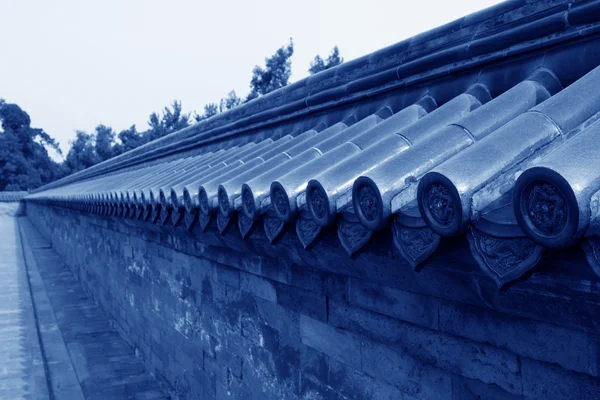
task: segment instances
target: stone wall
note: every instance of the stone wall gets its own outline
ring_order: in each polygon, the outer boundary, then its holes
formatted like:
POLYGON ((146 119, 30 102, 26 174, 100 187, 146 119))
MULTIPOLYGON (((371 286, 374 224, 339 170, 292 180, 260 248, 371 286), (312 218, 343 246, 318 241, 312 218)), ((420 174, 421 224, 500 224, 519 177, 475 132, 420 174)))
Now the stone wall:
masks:
POLYGON ((472 289, 471 280, 481 277, 462 244, 451 244, 452 262, 460 264, 456 271, 428 268, 416 272, 402 264, 382 244, 355 258, 336 257, 335 241, 320 244, 313 252, 286 244, 258 246, 260 231, 249 241, 242 241, 236 229, 221 237, 213 226, 204 232, 101 217, 29 202, 26 209, 29 217, 110 316, 148 368, 177 398, 188 399, 507 399, 600 399, 600 343, 593 315, 598 315, 597 286, 585 288, 590 296, 563 304, 562 297, 540 287, 541 278, 522 287, 516 286, 503 293, 492 285, 488 296, 484 284, 472 289))

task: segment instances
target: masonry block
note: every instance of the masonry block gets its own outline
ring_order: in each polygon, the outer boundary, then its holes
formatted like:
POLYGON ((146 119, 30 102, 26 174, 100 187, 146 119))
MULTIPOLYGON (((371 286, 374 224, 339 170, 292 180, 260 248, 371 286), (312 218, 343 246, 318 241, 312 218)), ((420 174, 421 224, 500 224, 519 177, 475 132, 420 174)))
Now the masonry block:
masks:
POLYGON ((352 278, 349 282, 349 302, 354 305, 409 322, 434 329, 437 329, 438 323, 438 316, 439 302, 436 298, 376 284, 370 283, 366 281, 352 278))
POLYGON ((519 317, 512 317, 492 310, 449 302, 440 306, 440 329, 453 334, 464 337, 483 343, 489 343, 538 360, 559 364, 565 368, 595 376, 599 375, 600 337, 590 333, 575 330, 519 317))
POLYGON ((289 284, 291 280, 291 273, 289 264, 284 261, 276 260, 271 258, 249 254, 243 256, 241 268, 253 274, 262 276, 271 280, 285 284, 289 284))
POLYGON ((523 394, 527 399, 560 400, 600 400, 600 380, 591 377, 587 375, 571 372, 554 365, 536 361, 523 356, 522 360, 523 382, 523 394))
POLYGON ((123 248, 123 255, 124 257, 133 258, 133 248, 132 246, 128 244, 124 244, 122 248, 123 248))
POLYGON ((290 267, 290 279, 289 284, 295 287, 314 292, 317 291, 317 280, 316 278, 317 272, 313 269, 302 266, 293 263, 290 267))
POLYGON ((267 325, 272 327, 278 330, 280 342, 284 344, 293 346, 301 344, 300 327, 300 314, 275 303, 256 297, 255 302, 257 309, 258 318, 267 325))
POLYGON ((311 399, 334 400, 345 398, 341 394, 337 393, 330 387, 324 384, 310 375, 302 375, 300 386, 300 397, 303 399, 311 399))
POLYGON ((248 387, 245 381, 239 379, 233 376, 229 375, 226 380, 225 384, 220 384, 220 383, 216 385, 216 399, 247 399, 252 400, 257 398, 252 388, 248 387))
POLYGON ((265 300, 277 303, 277 292, 275 286, 272 281, 256 275, 242 271, 240 271, 240 285, 241 289, 256 296, 265 300))
POLYGON ((308 385, 312 387, 312 383, 317 382, 323 385, 327 385, 329 381, 329 356, 325 353, 308 346, 302 346, 300 352, 300 366, 302 379, 309 379, 311 383, 308 385))
POLYGON ((374 340, 400 350, 420 361, 457 374, 472 378, 479 379, 486 383, 496 384, 511 393, 521 394, 520 364, 516 354, 487 345, 478 344, 456 337, 406 323, 396 319, 338 302, 330 301, 330 321, 332 325, 349 331, 359 336, 369 337, 374 340))
POLYGON ((221 265, 217 264, 214 268, 215 268, 216 277, 218 282, 231 286, 233 288, 240 288, 240 272, 239 270, 225 265, 221 265))
POLYGON ((286 308, 322 321, 327 321, 327 300, 325 296, 305 290, 282 284, 277 284, 276 286, 277 298, 278 304, 286 308))
POLYGON ((361 364, 361 343, 358 338, 344 331, 337 329, 332 326, 306 316, 301 315, 300 320, 300 330, 302 343, 326 354, 348 365, 360 370, 361 364))
POLYGON ((374 379, 362 373, 356 369, 335 360, 331 361, 329 380, 329 386, 346 398, 359 400, 366 399, 396 400, 401 399, 407 399, 404 393, 397 388, 384 382, 374 379))
POLYGON ((479 380, 467 378, 463 376, 452 374, 452 398, 457 400, 468 399, 478 400, 482 399, 507 400, 522 400, 524 396, 511 394, 505 391, 496 385, 491 384, 486 384, 479 380))
POLYGON ((314 277, 316 292, 322 293, 331 298, 348 301, 348 286, 350 279, 348 276, 322 271, 315 271, 314 277))
POLYGON ((250 354, 245 360, 243 364, 243 376, 244 382, 253 390, 253 396, 250 398, 279 399, 294 398, 298 391, 299 377, 299 372, 297 364, 293 365, 293 359, 289 360, 282 356, 271 352, 258 344, 249 346, 250 354))
POLYGON ((361 370, 368 375, 397 387, 403 392, 412 396, 416 399, 424 399, 452 400, 452 381, 450 375, 441 370, 418 361, 406 354, 374 342, 363 340, 361 355, 361 370))
POLYGON ((215 309, 220 313, 214 316, 223 321, 233 330, 241 330, 241 320, 249 315, 255 315, 256 311, 255 298, 249 294, 240 290, 227 290, 225 298, 215 302, 215 309))

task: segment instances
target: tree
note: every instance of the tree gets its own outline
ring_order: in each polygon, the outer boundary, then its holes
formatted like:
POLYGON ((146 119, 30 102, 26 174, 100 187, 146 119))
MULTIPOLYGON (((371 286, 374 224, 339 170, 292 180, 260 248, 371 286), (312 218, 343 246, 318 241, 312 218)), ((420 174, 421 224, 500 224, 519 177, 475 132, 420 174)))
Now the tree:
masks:
POLYGON ((195 122, 200 122, 209 118, 219 113, 220 111, 219 106, 215 103, 209 103, 204 106, 204 113, 202 114, 195 113, 194 118, 195 122))
POLYGON ((96 164, 101 161, 96 152, 96 142, 93 134, 89 134, 83 131, 77 131, 75 140, 70 141, 70 149, 65 160, 65 162, 71 174, 84 169, 96 164))
POLYGON ((294 45, 291 37, 289 44, 280 48, 270 57, 265 58, 265 67, 257 66, 254 67, 250 84, 250 92, 245 100, 240 99, 234 90, 230 91, 226 97, 221 99, 219 103, 209 103, 204 106, 204 114, 195 114, 193 118, 197 123, 220 113, 230 110, 245 102, 285 86, 289 83, 289 79, 291 75, 291 57, 294 51, 294 45))
MULTIPOLYGON (((77 131, 75 139, 70 142, 70 148, 63 163, 59 165, 49 157, 47 149, 51 148, 61 154, 58 143, 44 131, 30 126, 31 120, 28 114, 15 104, 9 104, 0 98, 0 125, 3 130, 0 134, 0 190, 21 190, 32 189, 68 174, 84 169, 140 146, 148 142, 189 126, 190 115, 182 112, 181 101, 174 101, 162 111, 161 115, 153 112, 148 119, 149 129, 144 132, 138 132, 135 125, 116 134, 111 127, 101 124, 96 127, 94 134, 83 131, 77 131), (114 141, 118 136, 118 142, 114 141)), ((234 102, 228 98, 228 103, 234 102)))
POLYGON ((222 112, 233 109, 242 103, 242 99, 237 96, 236 92, 233 90, 228 93, 227 98, 221 99, 219 108, 221 113, 222 112))
POLYGON ((95 128, 96 132, 95 137, 95 151, 97 156, 100 161, 104 161, 111 158, 115 155, 115 132, 113 132, 112 128, 101 124, 95 128))
POLYGON ((137 131, 135 123, 129 128, 120 132, 119 132, 118 136, 120 143, 115 145, 115 155, 123 153, 140 146, 146 143, 146 141, 141 134, 137 131))
POLYGON ((151 141, 187 127, 189 124, 190 115, 182 112, 182 106, 180 101, 174 100, 171 104, 170 109, 168 106, 164 107, 162 117, 159 117, 157 113, 152 113, 149 118, 148 122, 150 129, 144 133, 147 142, 151 141))
POLYGON ((153 112, 149 117, 148 124, 152 130, 157 130, 161 129, 162 125, 162 122, 159 116, 156 112, 153 112))
POLYGON ((204 106, 204 119, 210 118, 211 117, 219 113, 219 111, 218 107, 216 103, 209 103, 204 106))
POLYGON ((330 54, 327 59, 327 68, 330 68, 338 65, 343 63, 344 61, 343 57, 340 56, 340 54, 338 46, 336 44, 332 50, 330 54))
POLYGON ((174 100, 171 105, 171 108, 165 106, 164 109, 162 119, 162 124, 165 130, 165 134, 169 134, 180 130, 186 128, 189 124, 189 114, 183 113, 181 101, 174 100))
POLYGON ((75 139, 70 142, 70 148, 64 162, 64 169, 69 173, 73 173, 89 167, 113 157, 118 154, 121 149, 115 142, 115 133, 111 127, 100 124, 95 129, 95 133, 89 134, 83 131, 77 131, 75 139))
POLYGON ((193 118, 197 123, 202 121, 206 119, 205 115, 203 114, 199 114, 196 112, 194 112, 194 114, 193 118))
POLYGON ((3 130, 0 134, 0 190, 30 190, 61 177, 62 173, 60 166, 50 158, 46 147, 50 147, 60 153, 58 145, 54 139, 41 129, 30 127, 31 120, 28 114, 15 104, 8 103, 0 99, 0 116, 1 126, 3 130))
POLYGON ((196 122, 199 122, 209 118, 222 112, 230 110, 238 106, 243 102, 241 98, 239 98, 234 90, 233 90, 228 93, 227 97, 221 99, 219 104, 215 103, 209 103, 204 106, 204 114, 199 114, 195 113, 194 117, 193 117, 196 122))
POLYGON ((30 127, 30 119, 29 115, 25 112, 16 104, 9 104, 3 102, 2 108, 0 108, 0 119, 2 119, 2 127, 4 131, 8 130, 14 132, 21 131, 30 127))
POLYGON ((309 72, 312 76, 317 73, 328 69, 343 63, 344 59, 340 55, 338 46, 335 46, 326 60, 324 60, 318 55, 314 58, 310 65, 309 72))
POLYGON ((116 134, 112 128, 101 124, 95 128, 95 133, 89 134, 83 131, 78 131, 74 140, 70 142, 71 147, 64 162, 64 169, 69 173, 73 173, 91 166, 138 147, 156 139, 189 126, 189 114, 183 113, 181 102, 176 100, 163 109, 162 116, 155 112, 151 113, 148 121, 149 129, 143 132, 138 132, 135 125, 116 134))
POLYGON ((319 72, 323 71, 327 69, 327 67, 324 60, 322 59, 320 55, 316 55, 313 60, 314 61, 311 61, 309 70, 308 70, 311 75, 313 75, 319 72))
POLYGON ((286 46, 279 48, 272 56, 265 59, 265 67, 255 66, 253 70, 252 77, 250 84, 251 89, 246 101, 248 101, 287 85, 291 74, 291 57, 294 51, 294 45, 291 38, 290 43, 286 46))
POLYGON ((11 130, 5 129, 0 136, 0 190, 25 190, 39 186, 41 183, 41 177, 30 165, 24 155, 17 135, 11 130))

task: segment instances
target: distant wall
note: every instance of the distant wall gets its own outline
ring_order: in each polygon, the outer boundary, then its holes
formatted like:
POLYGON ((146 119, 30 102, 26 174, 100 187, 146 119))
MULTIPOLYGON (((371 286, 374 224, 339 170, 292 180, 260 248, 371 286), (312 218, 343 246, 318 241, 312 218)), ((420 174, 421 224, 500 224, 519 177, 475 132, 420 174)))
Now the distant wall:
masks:
POLYGON ((0 202, 16 202, 21 200, 30 192, 24 191, 0 191, 0 202))
POLYGON ((184 399, 451 399, 600 399, 600 343, 593 315, 600 315, 595 297, 566 299, 541 288, 541 277, 503 293, 479 284, 472 290, 472 282, 481 276, 469 256, 462 260, 463 244, 453 244, 455 270, 430 267, 416 273, 388 253, 376 248, 358 258, 336 257, 335 241, 320 244, 321 249, 310 252, 282 245, 260 247, 261 237, 242 242, 236 230, 222 238, 213 228, 204 233, 79 213, 75 211, 28 202, 26 213, 110 316, 149 370, 167 385, 175 396, 184 399), (485 304, 504 308, 507 312, 494 311, 485 304), (439 295, 424 294, 429 289, 439 295), (533 317, 516 316, 530 313, 533 317))

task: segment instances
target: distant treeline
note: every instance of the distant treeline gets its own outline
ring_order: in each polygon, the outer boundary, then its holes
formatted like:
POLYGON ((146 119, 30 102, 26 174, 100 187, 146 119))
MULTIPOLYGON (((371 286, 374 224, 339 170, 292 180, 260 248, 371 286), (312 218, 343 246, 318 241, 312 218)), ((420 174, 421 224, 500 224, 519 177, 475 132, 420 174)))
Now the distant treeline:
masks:
MULTIPOLYGON (((225 111, 287 85, 291 74, 291 57, 294 51, 294 42, 290 39, 290 43, 280 48, 271 56, 266 58, 264 67, 255 66, 252 72, 249 95, 242 99, 233 90, 224 98, 217 102, 206 104, 201 115, 195 112, 183 113, 181 101, 174 101, 160 113, 153 112, 148 119, 149 128, 139 132, 135 125, 116 133, 110 126, 98 125, 92 133, 77 130, 75 139, 70 142, 70 147, 63 162, 55 162, 49 155, 48 150, 52 149, 62 155, 57 142, 41 128, 32 128, 30 116, 16 104, 7 103, 0 98, 0 119, 2 130, 0 134, 0 191, 31 190, 57 179, 86 168, 176 131, 225 111)), ((310 64, 309 73, 314 74, 344 62, 336 45, 326 59, 316 56, 310 64)))

